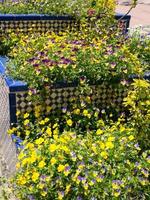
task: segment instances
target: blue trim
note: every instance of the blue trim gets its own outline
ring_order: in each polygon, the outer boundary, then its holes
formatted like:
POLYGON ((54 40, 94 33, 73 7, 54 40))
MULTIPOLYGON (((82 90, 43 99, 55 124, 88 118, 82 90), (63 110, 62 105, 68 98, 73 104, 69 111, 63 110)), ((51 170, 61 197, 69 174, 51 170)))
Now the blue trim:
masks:
MULTIPOLYGON (((26 20, 74 20, 76 19, 72 16, 66 15, 62 16, 58 15, 52 16, 54 15, 40 14, 1 14, 0 12, 0 21, 8 21, 15 20, 13 21, 26 20)), ((116 12, 115 17, 116 19, 120 19, 125 14, 117 13, 116 12)), ((130 21, 131 15, 126 15, 126 16, 122 18, 125 19, 129 19, 130 21)))
POLYGON ((17 81, 7 77, 6 79, 5 77, 5 80, 9 88, 10 92, 14 92, 27 91, 28 89, 27 84, 21 81, 17 81))
POLYGON ((120 19, 121 17, 123 17, 123 19, 130 19, 131 18, 131 15, 126 15, 124 16, 124 14, 121 13, 116 13, 115 16, 116 19, 120 19), (124 16, 124 17, 123 16, 124 16))
POLYGON ((66 15, 62 16, 56 15, 56 16, 44 14, 0 14, 0 21, 9 21, 13 20, 17 21, 22 20, 75 20, 75 18, 71 16, 66 15))
POLYGON ((10 124, 13 123, 17 123, 16 108, 16 94, 14 93, 9 93, 9 106, 10 120, 10 124))

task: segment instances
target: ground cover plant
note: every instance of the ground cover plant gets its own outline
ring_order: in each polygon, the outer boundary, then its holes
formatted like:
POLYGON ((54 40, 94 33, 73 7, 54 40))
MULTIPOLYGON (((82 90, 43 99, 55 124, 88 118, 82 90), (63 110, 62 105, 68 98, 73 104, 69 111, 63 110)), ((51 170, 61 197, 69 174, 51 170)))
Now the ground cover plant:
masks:
MULTIPOLYGON (((148 68, 148 64, 143 62, 139 55, 139 53, 131 38, 129 38, 119 32, 112 31, 107 34, 103 32, 97 35, 84 28, 84 31, 79 33, 75 32, 70 34, 66 33, 59 35, 47 33, 40 36, 36 35, 24 36, 18 41, 18 45, 12 49, 11 53, 9 54, 12 59, 9 60, 7 71, 8 74, 15 79, 22 80, 27 83, 31 92, 36 93, 42 92, 48 90, 46 89, 60 83, 75 83, 75 85, 79 83, 81 78, 83 77, 91 84, 97 84, 105 81, 111 83, 117 81, 128 80, 129 75, 137 74, 141 77, 148 68)), ((143 56, 147 54, 143 52, 143 56)))
MULTIPOLYGON (((104 120, 99 116, 100 110, 91 106, 88 96, 84 99, 80 98, 71 110, 65 110, 63 125, 63 129, 61 128, 62 124, 59 123, 59 119, 52 120, 51 117, 46 117, 37 109, 37 117, 35 123, 33 123, 28 113, 24 114, 23 118, 24 126, 21 132, 27 135, 23 143, 24 147, 18 156, 19 160, 17 167, 18 171, 13 182, 16 194, 21 199, 98 199, 138 199, 143 198, 147 199, 149 196, 149 167, 150 163, 149 156, 149 150, 144 150, 142 145, 139 141, 139 133, 136 127, 139 122, 132 123, 131 119, 127 122, 122 115, 115 123, 111 119, 104 120), (79 125, 84 123, 84 128, 79 125)), ((140 90, 141 86, 136 79, 133 85, 140 90)), ((133 106, 129 102, 129 96, 131 95, 132 89, 127 99, 127 105, 133 106)), ((13 128, 10 132, 20 131, 19 129, 13 128)), ((145 85, 149 83, 145 81, 140 81, 145 85)), ((149 105, 146 100, 145 109, 149 105)), ((132 102, 136 103, 136 99, 131 99, 132 102)), ((140 104, 136 106, 140 109, 140 104)), ((143 128, 146 126, 143 123, 143 128)))
POLYGON ((31 1, 33 0, 27 1, 23 0, 20 0, 16 1, 5 1, 1 3, 0 4, 0 12, 3 13, 14 13, 35 13, 39 14, 40 13, 44 14, 59 15, 70 15, 75 16, 79 18, 95 14, 97 15, 102 14, 108 16, 109 16, 114 13, 115 5, 115 0, 87 0, 86 2, 83 0, 72 1, 70 0, 61 0, 56 1, 52 0, 42 1, 31 1))
MULTIPOLYGON (((150 130, 149 123, 149 82, 144 80, 134 80, 133 86, 125 99, 125 105, 130 107, 131 117, 127 120, 123 115, 115 122, 109 118, 102 119, 100 110, 92 105, 89 97, 85 91, 87 91, 87 85, 84 89, 84 96, 80 95, 73 103, 71 109, 63 108, 64 116, 60 124, 60 118, 51 118, 51 114, 46 117, 41 111, 43 106, 38 106, 35 111, 36 119, 32 120, 32 116, 28 113, 24 113, 22 127, 12 128, 9 133, 22 133, 27 136, 22 145, 25 145, 18 156, 19 160, 16 166, 18 170, 13 182, 14 191, 20 199, 98 199, 149 199, 149 169, 150 165, 148 139, 150 130), (137 115, 141 107, 142 109, 139 122, 137 115), (141 131, 145 130, 141 138, 141 131)), ((49 107, 49 112, 51 112, 49 107)))

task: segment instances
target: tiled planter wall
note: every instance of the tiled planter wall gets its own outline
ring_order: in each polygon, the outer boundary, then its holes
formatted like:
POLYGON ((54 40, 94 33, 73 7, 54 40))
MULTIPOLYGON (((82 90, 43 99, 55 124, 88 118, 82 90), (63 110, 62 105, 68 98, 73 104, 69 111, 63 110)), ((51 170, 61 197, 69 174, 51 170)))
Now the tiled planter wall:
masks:
MULTIPOLYGON (((36 15, 28 14, 30 15, 16 14, 17 15, 11 14, 0 14, 0 34, 5 34, 7 30, 18 31, 16 32, 21 31, 25 33, 30 32, 31 30, 35 32, 45 32, 50 30, 56 32, 61 31, 69 27, 70 28, 76 26, 78 27, 79 25, 75 20, 73 17, 65 16, 58 16, 40 15, 41 14, 36 15)), ((125 16, 124 18, 120 20, 119 19, 124 15, 120 14, 116 14, 114 18, 120 21, 119 22, 119 27, 125 32, 126 32, 128 27, 129 27, 129 24, 131 16, 129 15, 125 16)))
MULTIPOLYGON (((2 152, 8 164, 8 168, 10 168, 10 170, 14 170, 14 164, 16 157, 16 151, 15 146, 7 132, 8 129, 12 123, 17 123, 17 119, 16 112, 18 109, 22 114, 32 110, 33 108, 33 103, 28 95, 28 89, 26 84, 22 82, 13 80, 8 78, 9 77, 0 76, 1 89, 0 90, 0 131, 1 129, 0 139, 2 152)), ((90 86, 92 87, 92 93, 91 98, 93 103, 101 109, 109 110, 116 111, 120 113, 125 111, 122 105, 123 99, 127 94, 127 87, 126 89, 121 86, 122 85, 118 83, 108 84, 104 84, 90 86)), ((58 85, 56 87, 50 88, 48 96, 45 101, 47 105, 53 107, 51 112, 55 113, 56 110, 67 106, 72 98, 73 97, 78 97, 79 93, 76 86, 58 85)), ((1 75, 4 71, 4 67, 1 62, 0 69, 1 75)), ((145 78, 150 80, 150 74, 146 74, 145 78)))
MULTIPOLYGON (((16 149, 15 145, 12 141, 12 137, 7 134, 7 131, 12 123, 17 123, 16 113, 17 108, 18 109, 23 112, 25 112, 32 109, 33 106, 27 96, 27 88, 26 84, 19 81, 15 81, 10 78, 5 77, 5 59, 0 59, 0 154, 2 154, 3 158, 6 162, 9 172, 11 173, 15 170, 16 154, 16 149)), ((31 31, 38 32, 42 32, 51 31, 58 32, 63 30, 67 28, 71 28, 78 25, 72 17, 60 16, 36 15, 18 15, 0 14, 0 35, 5 35, 8 30, 15 31, 21 31, 27 33, 31 31)), ((111 104, 113 107, 121 105, 122 100, 126 93, 121 87, 114 88, 111 86, 104 85, 93 86, 93 92, 92 97, 93 101, 97 104, 101 104, 101 108, 105 108, 111 104)), ((47 105, 52 105, 53 111, 56 109, 67 105, 68 102, 71 97, 78 95, 78 93, 75 87, 61 86, 57 88, 51 88, 50 93, 50 97, 46 101, 47 105)), ((129 27, 130 16, 128 15, 122 19, 119 23, 119 27, 124 31, 122 32, 127 32, 127 28, 129 27)), ((123 16, 119 14, 116 14, 115 17, 118 20, 123 16)))

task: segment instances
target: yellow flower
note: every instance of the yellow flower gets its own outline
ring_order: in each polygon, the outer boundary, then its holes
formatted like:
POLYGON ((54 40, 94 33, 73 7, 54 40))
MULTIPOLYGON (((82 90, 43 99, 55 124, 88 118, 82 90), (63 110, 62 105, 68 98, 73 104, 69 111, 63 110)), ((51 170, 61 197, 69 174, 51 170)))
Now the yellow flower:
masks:
POLYGON ((84 184, 83 186, 85 190, 88 190, 88 184, 84 184))
POLYGON ((24 119, 28 118, 29 117, 29 113, 25 113, 24 115, 24 119))
POLYGON ((28 158, 24 158, 24 161, 23 159, 22 164, 23 166, 27 164, 28 162, 28 158))
POLYGON ((51 165, 54 165, 57 161, 53 156, 50 161, 51 165))
POLYGON ((37 112, 35 112, 35 116, 37 119, 40 115, 40 112, 35 111, 37 112))
POLYGON ((100 155, 105 159, 109 158, 108 157, 108 153, 106 151, 102 151, 100 155))
POLYGON ((71 185, 72 184, 68 184, 66 187, 65 194, 66 194, 70 191, 71 185))
POLYGON ((125 127, 121 125, 120 128, 120 132, 121 132, 125 131, 125 127))
POLYGON ((72 126, 73 122, 71 119, 69 119, 66 121, 68 126, 72 126))
POLYGON ((39 182, 38 187, 39 189, 43 189, 44 188, 44 184, 40 183, 39 182))
POLYGON ((101 135, 103 132, 104 131, 100 129, 99 128, 96 132, 97 135, 101 135))
POLYGON ((30 121, 27 119, 24 121, 24 122, 25 127, 28 123, 29 124, 30 121))
POLYGON ((101 149, 104 150, 105 148, 105 144, 104 143, 100 141, 99 144, 101 149))
POLYGON ((34 144, 29 142, 29 143, 26 144, 26 148, 33 149, 34 148, 34 144))
POLYGON ((16 165, 16 169, 19 169, 20 168, 20 164, 19 161, 16 165))
POLYGON ((46 118, 44 119, 45 123, 49 121, 49 118, 46 118))
POLYGON ((33 182, 36 182, 37 181, 39 177, 39 173, 37 172, 33 172, 32 179, 33 182))
POLYGON ((28 158, 29 163, 33 164, 36 160, 36 156, 32 155, 32 156, 28 158))
POLYGON ((109 141, 105 143, 106 146, 109 150, 109 148, 112 149, 114 148, 114 144, 111 142, 109 141))
POLYGON ((19 110, 16 112, 16 116, 19 116, 21 112, 19 110))
POLYGON ((54 129, 58 127, 58 124, 56 122, 53 126, 53 130, 54 129))
POLYGON ((96 179, 97 182, 99 183, 103 181, 103 177, 99 176, 97 176, 96 179))
POLYGON ((50 112, 52 108, 53 107, 47 106, 46 109, 47 112, 50 112))
POLYGON ((26 183, 27 182, 25 177, 21 176, 20 178, 19 176, 18 183, 21 185, 25 185, 26 183))
POLYGON ((62 192, 58 192, 58 200, 62 200, 64 196, 64 193, 62 192))
POLYGON ((38 165, 39 168, 43 168, 46 164, 44 161, 40 161, 38 165))
POLYGON ((67 146, 63 146, 60 148, 66 152, 64 153, 68 153, 66 154, 70 153, 70 151, 68 147, 67 146))
POLYGON ((25 131, 26 136, 29 136, 30 135, 30 131, 28 130, 25 131))
POLYGON ((57 140, 58 139, 58 135, 53 135, 54 140, 57 140))
POLYGON ((14 126, 13 128, 8 130, 7 132, 8 134, 12 134, 17 130, 14 126))
POLYGON ((115 140, 115 137, 111 136, 109 138, 108 136, 108 141, 110 141, 110 142, 115 140))
POLYGON ((60 172, 64 171, 65 167, 64 165, 60 164, 59 165, 57 169, 59 173, 60 172))
POLYGON ((41 120, 39 123, 40 125, 44 125, 45 124, 45 120, 41 120))
POLYGON ((72 112, 77 115, 80 114, 80 109, 76 109, 72 112))
POLYGON ((121 194, 119 192, 114 192, 113 196, 117 197, 121 194))
POLYGON ((20 160, 25 157, 25 153, 24 155, 23 151, 19 154, 18 159, 20 160))
POLYGON ((59 130, 58 129, 57 127, 53 132, 54 135, 58 135, 59 130))
POLYGON ((83 111, 83 115, 86 116, 88 115, 88 110, 84 109, 83 111))
POLYGON ((51 153, 57 150, 57 145, 53 144, 52 143, 49 147, 49 150, 51 153))
POLYGON ((135 136, 131 135, 128 137, 131 142, 134 138, 134 137, 135 136))
POLYGON ((41 195, 45 197, 47 194, 47 192, 46 191, 42 191, 41 194, 41 195))
POLYGON ((97 149, 95 145, 93 143, 91 148, 96 155, 97 153, 97 149))
POLYGON ((48 136, 52 136, 52 133, 51 128, 48 127, 46 131, 46 132, 48 136))
POLYGON ((37 139, 35 140, 35 144, 39 145, 43 143, 44 141, 44 139, 42 138, 37 139))

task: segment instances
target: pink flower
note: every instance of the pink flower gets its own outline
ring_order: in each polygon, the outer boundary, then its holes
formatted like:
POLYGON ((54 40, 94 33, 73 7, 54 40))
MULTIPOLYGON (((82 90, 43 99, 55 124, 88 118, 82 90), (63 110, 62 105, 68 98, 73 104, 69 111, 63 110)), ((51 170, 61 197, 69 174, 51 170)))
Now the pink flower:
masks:
POLYGON ((88 16, 92 16, 96 13, 95 9, 91 8, 87 11, 88 16))

